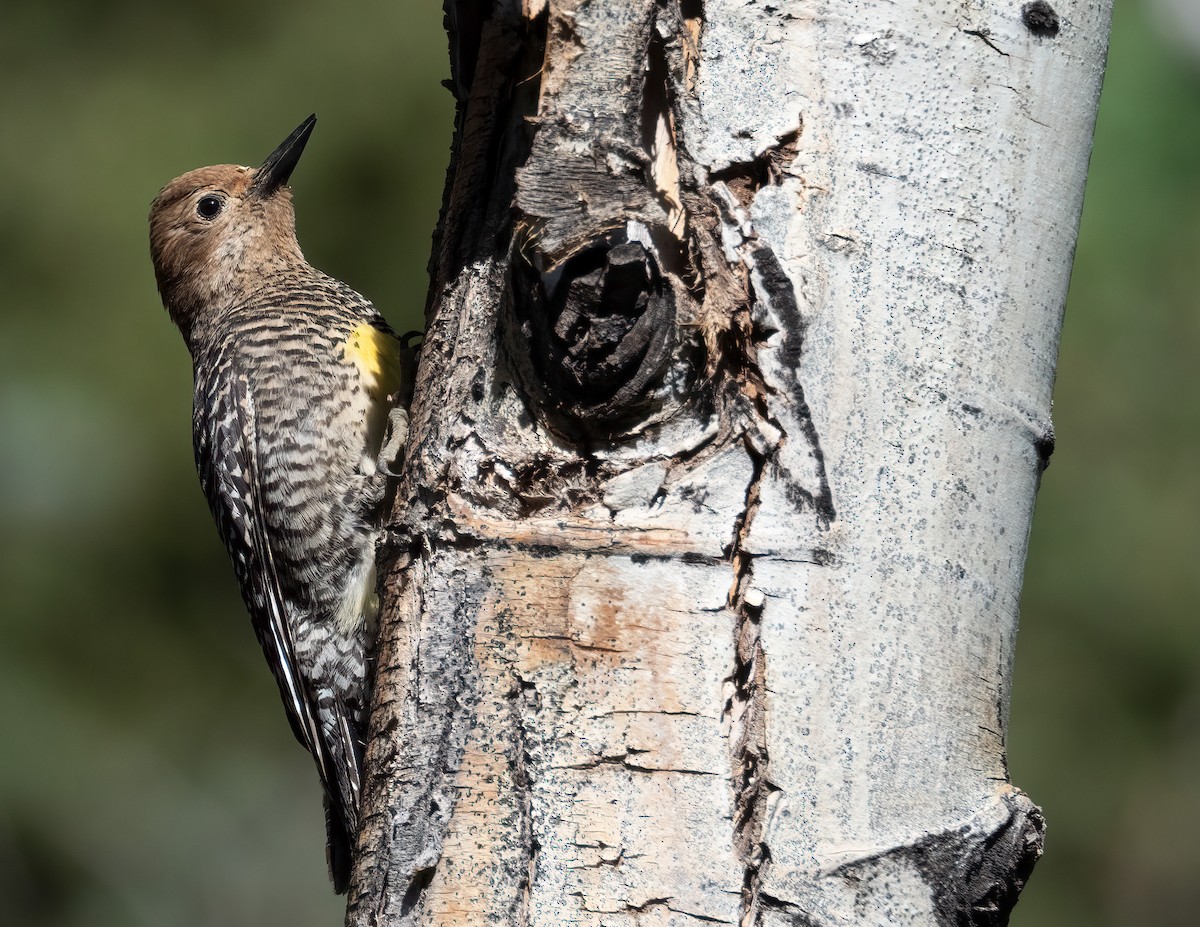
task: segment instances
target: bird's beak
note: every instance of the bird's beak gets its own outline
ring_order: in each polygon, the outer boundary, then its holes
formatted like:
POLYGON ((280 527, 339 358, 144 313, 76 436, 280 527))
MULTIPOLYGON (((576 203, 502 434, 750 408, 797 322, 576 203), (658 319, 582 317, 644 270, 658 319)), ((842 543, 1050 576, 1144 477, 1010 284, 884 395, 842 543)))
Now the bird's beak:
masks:
POLYGON ((306 143, 315 125, 316 117, 314 113, 300 124, 265 160, 257 170, 249 190, 249 196, 265 199, 287 183, 304 149, 306 143))

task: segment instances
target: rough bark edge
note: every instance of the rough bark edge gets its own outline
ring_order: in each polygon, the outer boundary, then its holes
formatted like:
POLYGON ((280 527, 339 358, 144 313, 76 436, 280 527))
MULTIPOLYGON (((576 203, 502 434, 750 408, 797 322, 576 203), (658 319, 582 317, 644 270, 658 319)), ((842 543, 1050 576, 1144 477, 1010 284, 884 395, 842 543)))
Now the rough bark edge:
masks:
MULTIPOLYGON (((842 864, 819 876, 822 882, 840 881, 851 895, 862 885, 886 884, 887 876, 901 870, 914 870, 929 889, 937 927, 1005 927, 1027 881, 1043 851, 1045 823, 1041 810, 1016 788, 1010 788, 997 800, 1004 810, 1004 818, 997 824, 974 819, 952 829, 921 837, 907 844, 883 849, 842 864)), ((807 909, 803 899, 787 900, 763 892, 758 895, 759 910, 774 924, 786 923, 793 927, 825 927, 834 922, 807 909)))

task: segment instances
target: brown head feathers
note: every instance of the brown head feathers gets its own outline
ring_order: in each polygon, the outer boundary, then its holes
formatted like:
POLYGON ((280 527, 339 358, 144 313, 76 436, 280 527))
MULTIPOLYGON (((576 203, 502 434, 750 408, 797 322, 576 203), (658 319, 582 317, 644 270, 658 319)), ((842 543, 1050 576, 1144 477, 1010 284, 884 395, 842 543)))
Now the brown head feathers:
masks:
POLYGON ((169 182, 152 202, 150 214, 150 249, 162 302, 190 345, 212 323, 247 294, 260 287, 268 275, 305 262, 295 235, 295 218, 287 182, 316 119, 310 116, 257 169, 227 164, 193 170, 169 182))

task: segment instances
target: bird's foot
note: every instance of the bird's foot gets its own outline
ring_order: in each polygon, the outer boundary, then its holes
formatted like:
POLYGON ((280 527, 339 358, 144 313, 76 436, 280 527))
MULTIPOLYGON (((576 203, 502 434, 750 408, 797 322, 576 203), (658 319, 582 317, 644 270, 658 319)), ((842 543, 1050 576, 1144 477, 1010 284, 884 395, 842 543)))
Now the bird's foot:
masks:
POLYGON ((409 432, 409 415, 406 409, 396 406, 389 413, 388 425, 383 445, 376 462, 378 469, 392 477, 399 477, 398 467, 402 461, 409 432))

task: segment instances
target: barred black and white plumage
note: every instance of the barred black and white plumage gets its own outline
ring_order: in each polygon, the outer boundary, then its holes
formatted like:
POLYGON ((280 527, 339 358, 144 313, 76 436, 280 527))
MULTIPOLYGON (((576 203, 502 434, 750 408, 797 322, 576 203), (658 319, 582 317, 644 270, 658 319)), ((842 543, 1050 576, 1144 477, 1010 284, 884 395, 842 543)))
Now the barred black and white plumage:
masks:
POLYGON ((286 181, 313 124, 310 118, 258 169, 225 166, 195 170, 166 186, 151 211, 152 254, 162 297, 192 354, 194 377, 193 444, 201 485, 231 560, 257 635, 279 686, 296 737, 313 754, 326 795, 330 870, 337 891, 345 890, 358 818, 361 761, 375 624, 375 545, 387 474, 377 463, 390 411, 400 387, 400 344, 368 300, 305 263, 294 235, 294 220, 286 181))

